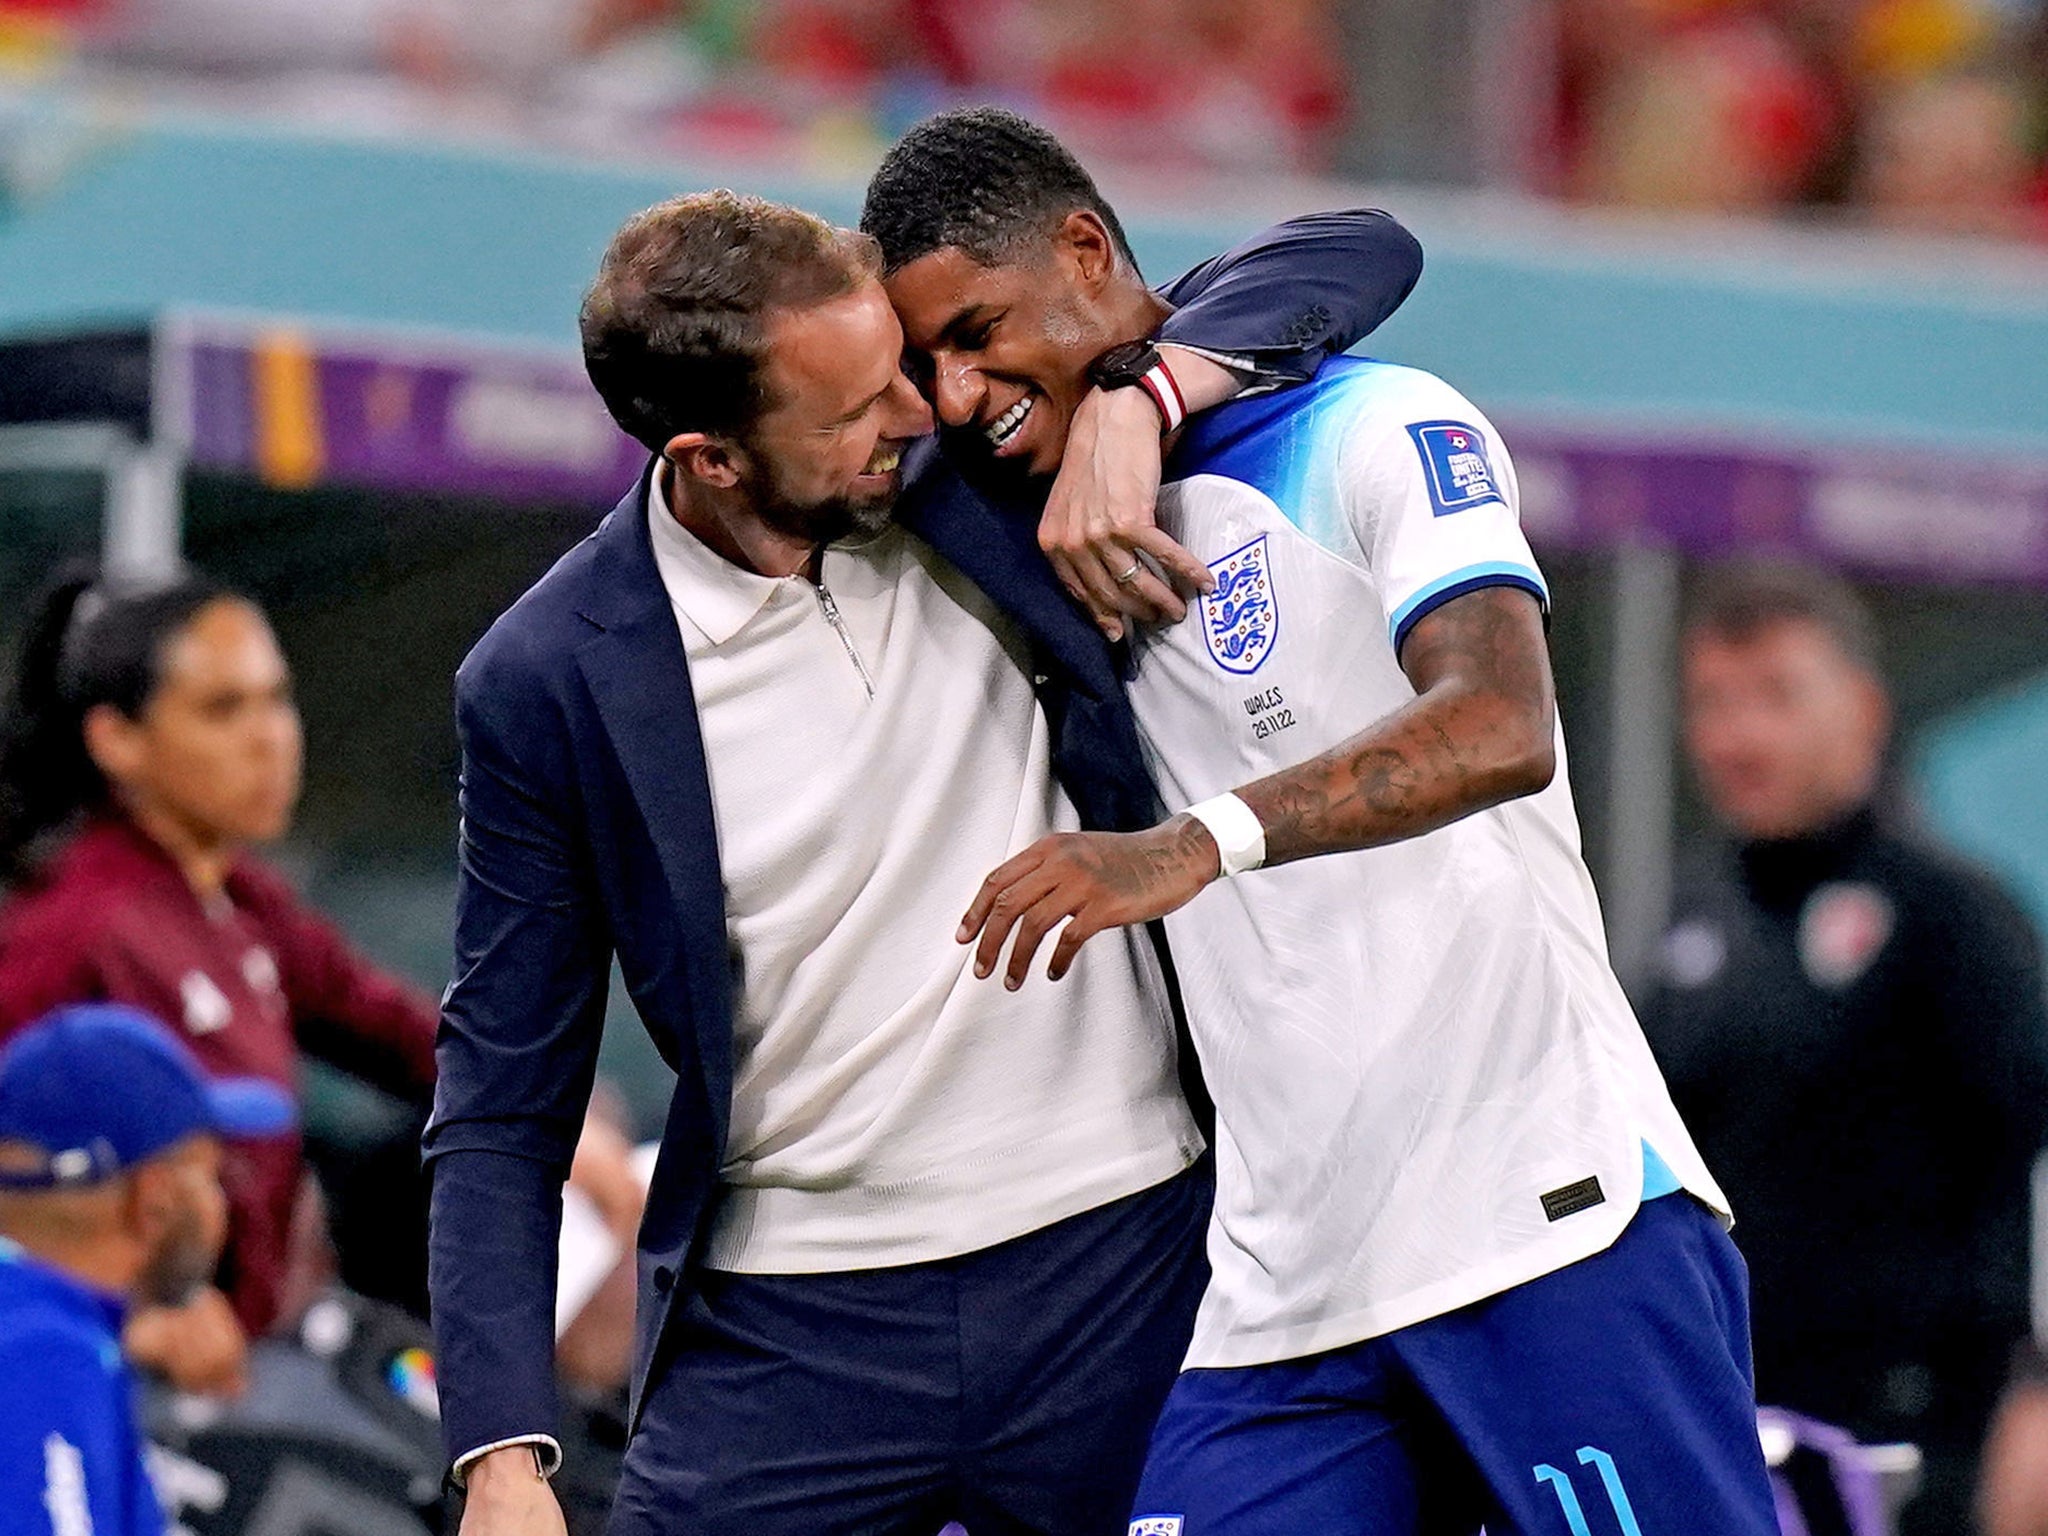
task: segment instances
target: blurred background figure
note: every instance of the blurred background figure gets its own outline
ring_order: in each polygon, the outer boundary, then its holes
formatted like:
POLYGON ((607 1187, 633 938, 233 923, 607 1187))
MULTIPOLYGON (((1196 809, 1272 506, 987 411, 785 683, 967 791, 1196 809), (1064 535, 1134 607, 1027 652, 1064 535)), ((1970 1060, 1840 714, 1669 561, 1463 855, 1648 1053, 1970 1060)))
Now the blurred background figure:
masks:
POLYGON ((277 1136, 292 1124, 291 1100, 277 1085, 259 1079, 206 1081, 195 1061, 159 1023, 139 1011, 114 1004, 64 1008, 29 1026, 0 1051, 0 1403, 0 1524, 13 1536, 149 1536, 164 1529, 156 1493, 146 1474, 132 1381, 117 1343, 129 1305, 175 1308, 211 1275, 228 1224, 219 1168, 229 1139, 277 1136))
MULTIPOLYGON (((158 582, 68 578, 50 591, 22 647, 11 709, 0 737, 0 870, 9 888, 0 905, 0 1038, 61 1003, 106 1000, 132 1004, 172 1023, 210 1074, 259 1077, 296 1093, 303 1048, 423 1104, 433 1081, 434 1004, 366 961, 248 850, 284 834, 299 792, 302 744, 289 671, 264 616, 253 603, 189 572, 158 582)), ((128 1324, 133 1357, 194 1391, 234 1390, 242 1378, 243 1335, 263 1335, 280 1322, 294 1253, 293 1230, 304 1174, 300 1136, 288 1130, 232 1148, 221 1167, 231 1215, 217 1290, 204 1286, 179 1308, 140 1308, 128 1324)), ((415 1195, 404 1184, 383 1191, 378 1216, 388 1243, 424 1258, 415 1195)), ((298 1253, 307 1254, 317 1229, 302 1223, 298 1253)))
POLYGON ((1820 196, 1829 157, 1849 128, 1842 84, 1790 24, 1785 7, 1678 0, 1571 0, 1566 7, 1577 132, 1563 174, 1566 190, 1587 200, 1665 209, 1768 212, 1820 196))
POLYGON ((476 85, 514 92, 536 89, 551 75, 602 49, 622 33, 668 12, 665 0, 515 0, 482 13, 461 0, 299 0, 282 4, 250 0, 113 0, 92 9, 88 45, 108 57, 241 76, 287 72, 313 78, 384 72, 441 90, 476 85))
POLYGON ((1879 798, 1892 717, 1870 617, 1849 588, 1814 570, 1748 564, 1707 579, 1685 630, 1681 669, 1685 744, 1706 799, 1733 845, 1703 860, 1678 891, 1645 1024, 1681 1110, 1732 1200, 1751 1275, 1758 1398, 1848 1427, 1863 1439, 1916 1441, 1927 1458, 1924 1491, 1905 1517, 1908 1534, 1967 1530, 1975 1459, 2013 1347, 2027 1332, 2028 1171, 2048 1129, 2048 1028, 2038 944, 2018 906, 1989 878, 1903 828, 1879 798))

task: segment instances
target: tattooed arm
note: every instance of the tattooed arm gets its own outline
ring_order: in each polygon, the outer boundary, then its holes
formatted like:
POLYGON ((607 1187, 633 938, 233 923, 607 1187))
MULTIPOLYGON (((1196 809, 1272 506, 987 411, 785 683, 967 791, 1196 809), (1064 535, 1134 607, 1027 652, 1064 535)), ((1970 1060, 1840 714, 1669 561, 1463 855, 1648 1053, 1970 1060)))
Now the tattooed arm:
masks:
POLYGON ((1327 753, 1238 790, 1265 828, 1268 866, 1323 853, 1378 846, 1435 830, 1459 818, 1547 787, 1555 768, 1553 687, 1539 604, 1520 588, 1489 587, 1456 599, 1416 623, 1402 651, 1401 666, 1418 690, 1417 699, 1327 753))
MULTIPOLYGON (((1528 592, 1504 586, 1484 588, 1453 600, 1416 623, 1403 646, 1400 664, 1418 691, 1416 699, 1331 750, 1237 790, 1265 829, 1267 865, 1391 843, 1427 833, 1477 811, 1543 789, 1555 773, 1553 685, 1539 604, 1528 592)), ((991 873, 956 935, 962 944, 979 939, 975 974, 989 976, 1012 929, 1017 934, 1004 980, 1014 990, 1022 981, 1045 934, 1066 921, 1048 970, 1054 980, 1065 974, 1082 942, 1103 929, 1159 918, 1183 905, 1219 874, 1219 850, 1205 826, 1182 812, 1144 833, 1063 833, 1042 840, 991 873)))

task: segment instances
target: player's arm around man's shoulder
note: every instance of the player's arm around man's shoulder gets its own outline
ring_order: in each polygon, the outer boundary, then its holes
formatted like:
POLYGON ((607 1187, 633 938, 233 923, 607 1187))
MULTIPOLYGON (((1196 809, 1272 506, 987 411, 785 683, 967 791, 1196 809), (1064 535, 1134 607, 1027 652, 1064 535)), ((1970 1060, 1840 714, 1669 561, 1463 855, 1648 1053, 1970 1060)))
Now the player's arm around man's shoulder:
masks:
POLYGON ((960 942, 978 941, 977 974, 990 975, 1014 931, 1006 984, 1019 986, 1046 934, 1065 923, 1048 974, 1062 976, 1082 942, 1106 928, 1155 919, 1178 909, 1212 881, 1254 868, 1399 842, 1549 786, 1556 769, 1554 689, 1544 625, 1546 594, 1518 528, 1511 466, 1474 409, 1446 385, 1428 379, 1407 409, 1362 420, 1342 460, 1347 516, 1388 615, 1396 660, 1416 691, 1412 700, 1323 752, 1190 808, 1139 834, 1058 834, 1027 849, 989 875, 960 927, 960 942), (1453 486, 1443 470, 1452 454, 1464 479, 1453 486))
POLYGON ((455 969, 442 1009, 436 1105, 424 1142, 433 1174, 430 1271, 444 1425, 449 1451, 469 1495, 463 1526, 466 1536, 556 1536, 563 1518, 545 1479, 558 1459, 553 1355, 554 1277, 561 1194, 595 1070, 611 953, 578 814, 570 726, 561 695, 566 657, 514 609, 465 664, 456 683, 462 774, 455 969))
POLYGON ((1423 270, 1422 247, 1398 221, 1378 209, 1347 209, 1305 215, 1270 226, 1161 287, 1160 296, 1175 307, 1154 337, 1163 368, 1145 387, 1094 389, 1077 407, 1066 454, 1040 520, 1039 542, 1063 583, 1113 639, 1127 623, 1177 622, 1186 615, 1181 595, 1209 588, 1210 572, 1156 526, 1161 427, 1170 435, 1184 420, 1255 389, 1285 387, 1312 378, 1326 359, 1346 351, 1377 329, 1408 297, 1423 270), (1136 557, 1141 553, 1158 566, 1164 581, 1136 557))
POLYGON ((1406 301, 1419 279, 1425 261, 1419 241, 1388 212, 1358 207, 1305 214, 1273 224, 1161 287, 1159 293, 1177 308, 1159 330, 1157 341, 1230 357, 1267 383, 1306 382, 1329 356, 1346 351, 1372 333, 1406 301))

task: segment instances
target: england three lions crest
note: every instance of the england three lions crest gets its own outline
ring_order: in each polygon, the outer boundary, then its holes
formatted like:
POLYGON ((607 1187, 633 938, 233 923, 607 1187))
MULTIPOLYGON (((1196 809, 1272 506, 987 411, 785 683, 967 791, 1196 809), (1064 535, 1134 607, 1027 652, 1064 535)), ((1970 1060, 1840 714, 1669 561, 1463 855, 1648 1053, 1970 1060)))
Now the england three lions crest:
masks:
POLYGON ((1271 576, 1267 535, 1262 535, 1208 566, 1217 581, 1215 589, 1201 598, 1201 614, 1206 644, 1216 663, 1227 671, 1241 675, 1256 672, 1274 647, 1279 617, 1271 576))

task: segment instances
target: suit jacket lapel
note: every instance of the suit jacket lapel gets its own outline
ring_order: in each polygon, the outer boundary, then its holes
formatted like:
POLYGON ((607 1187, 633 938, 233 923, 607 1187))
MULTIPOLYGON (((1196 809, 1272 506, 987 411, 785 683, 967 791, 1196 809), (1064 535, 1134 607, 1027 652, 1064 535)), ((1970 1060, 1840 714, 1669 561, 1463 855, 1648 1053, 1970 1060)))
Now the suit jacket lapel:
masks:
POLYGON ((721 1156, 730 1102, 732 1063, 732 992, 716 826, 704 750, 685 653, 653 556, 647 521, 645 476, 636 490, 615 509, 597 535, 602 548, 592 567, 592 591, 581 612, 603 631, 578 649, 577 660, 658 855, 681 926, 688 996, 721 1156))

